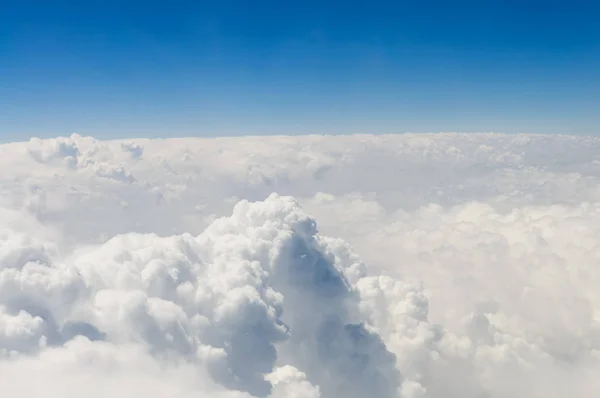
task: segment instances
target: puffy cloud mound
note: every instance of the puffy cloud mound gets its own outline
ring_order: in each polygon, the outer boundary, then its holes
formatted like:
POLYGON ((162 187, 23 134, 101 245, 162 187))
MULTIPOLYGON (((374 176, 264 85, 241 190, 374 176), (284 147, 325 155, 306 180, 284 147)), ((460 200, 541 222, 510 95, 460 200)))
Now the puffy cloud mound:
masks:
MULTIPOLYGON (((349 257, 346 246, 331 245, 317 234, 316 222, 305 214, 293 198, 272 195, 262 202, 250 203, 244 200, 235 206, 232 216, 218 219, 197 237, 187 234, 169 237, 133 233, 116 236, 102 245, 84 247, 64 257, 58 255, 51 244, 8 233, 2 234, 0 280, 0 348, 4 367, 24 370, 47 365, 45 361, 68 367, 67 375, 79 371, 76 364, 84 357, 101 367, 122 366, 139 378, 146 369, 149 377, 156 377, 157 365, 196 367, 225 389, 243 392, 259 397, 269 396, 362 397, 372 394, 378 397, 396 397, 401 384, 400 375, 395 366, 395 358, 377 333, 365 326, 360 310, 361 298, 357 285, 365 276, 363 264, 343 260, 349 257), (133 350, 133 360, 140 361, 141 369, 129 369, 120 349, 133 350)), ((42 378, 43 382, 53 383, 53 379, 42 378)))

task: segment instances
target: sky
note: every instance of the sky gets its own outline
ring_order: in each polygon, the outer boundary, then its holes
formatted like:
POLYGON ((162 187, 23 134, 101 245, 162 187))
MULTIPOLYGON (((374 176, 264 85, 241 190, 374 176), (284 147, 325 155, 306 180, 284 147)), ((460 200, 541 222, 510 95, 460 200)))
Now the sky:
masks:
POLYGON ((600 389, 600 161, 600 137, 570 135, 472 134, 468 133, 208 138, 99 140, 78 135, 0 145, 0 396, 27 398, 165 398, 515 398, 598 398, 600 389))
POLYGON ((37 137, 67 136, 74 133, 102 138, 298 134, 401 133, 406 132, 475 131, 598 134, 600 98, 600 3, 593 1, 524 0, 520 1, 379 1, 359 2, 307 1, 144 1, 31 1, 3 1, 0 16, 0 138, 3 142, 37 137))

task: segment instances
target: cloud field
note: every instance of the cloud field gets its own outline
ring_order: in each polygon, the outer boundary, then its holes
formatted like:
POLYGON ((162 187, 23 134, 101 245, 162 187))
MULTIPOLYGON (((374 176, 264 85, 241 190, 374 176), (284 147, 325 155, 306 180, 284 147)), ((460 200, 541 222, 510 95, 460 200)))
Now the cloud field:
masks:
POLYGON ((600 393, 600 162, 600 139, 594 137, 478 134, 371 135, 105 141, 78 136, 0 145, 0 396, 14 397, 281 398, 528 398, 597 397, 600 393))

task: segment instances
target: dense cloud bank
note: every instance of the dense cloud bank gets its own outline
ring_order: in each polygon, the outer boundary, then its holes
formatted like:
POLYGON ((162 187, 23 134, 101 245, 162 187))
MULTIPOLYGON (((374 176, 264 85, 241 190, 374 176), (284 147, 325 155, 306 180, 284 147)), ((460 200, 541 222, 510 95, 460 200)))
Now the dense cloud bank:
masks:
POLYGON ((474 135, 450 135, 249 138, 205 140, 144 140, 104 142, 81 136, 0 145, 0 395, 28 397, 103 396, 192 397, 414 398, 596 397, 600 389, 596 376, 600 371, 600 295, 597 288, 600 277, 600 140, 586 137, 474 135))
MULTIPOLYGON (((223 387, 261 397, 269 396, 276 384, 275 393, 300 388, 320 397, 362 397, 371 394, 380 397, 395 397, 402 382, 395 366, 395 355, 389 351, 379 335, 364 324, 359 284, 368 279, 363 265, 353 260, 347 247, 333 244, 318 236, 315 221, 306 215, 292 198, 273 195, 257 203, 239 202, 234 209, 232 216, 215 220, 200 236, 182 235, 162 238, 155 235, 133 233, 116 236, 102 245, 82 248, 63 259, 58 257, 51 243, 5 231, 1 242, 0 301, 0 354, 3 360, 23 371, 35 361, 87 361, 89 356, 103 368, 102 356, 111 356, 110 361, 139 360, 140 366, 157 361, 168 367, 177 365, 195 368, 223 387), (116 355, 121 349, 132 350, 132 359, 116 355)), ((130 371, 141 372, 136 362, 130 371)), ((18 389, 12 394, 24 394, 18 389)))

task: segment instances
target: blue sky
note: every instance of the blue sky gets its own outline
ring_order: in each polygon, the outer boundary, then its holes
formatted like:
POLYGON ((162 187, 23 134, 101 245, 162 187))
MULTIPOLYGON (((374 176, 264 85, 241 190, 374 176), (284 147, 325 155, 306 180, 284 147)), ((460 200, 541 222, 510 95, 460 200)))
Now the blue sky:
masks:
POLYGON ((171 1, 119 2, 109 1, 4 1, 0 15, 0 137, 2 141, 78 133, 102 138, 155 136, 334 133, 381 133, 459 131, 534 132, 600 134, 600 5, 593 1, 483 1, 382 1, 354 2, 310 1, 171 1))

